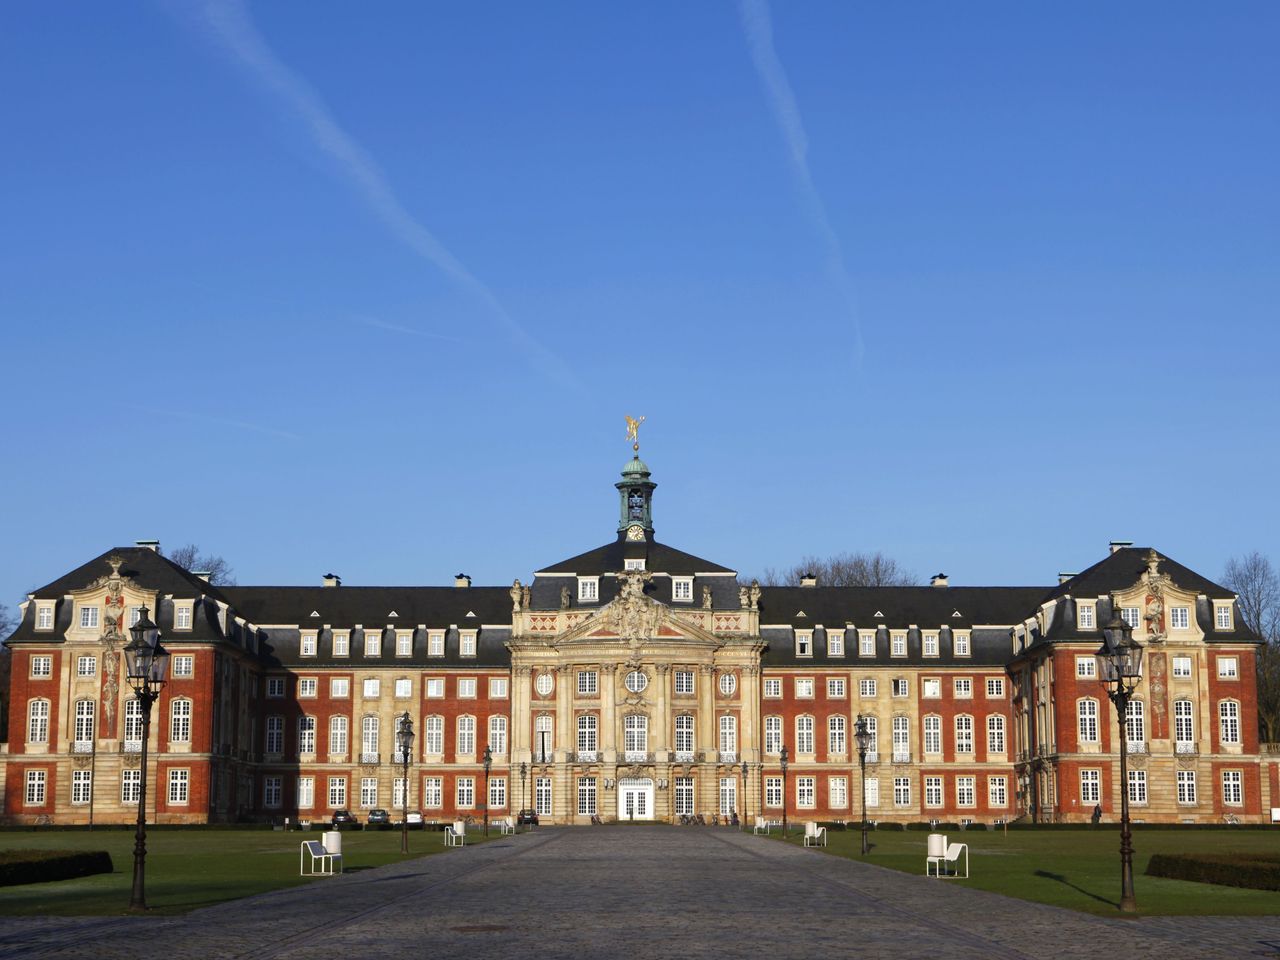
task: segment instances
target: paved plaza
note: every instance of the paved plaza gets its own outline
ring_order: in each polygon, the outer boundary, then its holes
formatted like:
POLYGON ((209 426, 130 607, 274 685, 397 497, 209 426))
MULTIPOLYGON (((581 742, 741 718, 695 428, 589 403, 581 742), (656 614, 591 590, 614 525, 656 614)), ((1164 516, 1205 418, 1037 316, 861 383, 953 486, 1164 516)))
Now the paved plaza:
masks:
MULTIPOLYGON (((1162 918, 1131 920, 1097 918, 875 867, 723 829, 624 826, 595 828, 545 829, 418 860, 360 871, 175 917, 63 918, 0 918, 0 960, 44 958, 324 958, 333 957, 524 958, 661 957, 866 958, 1201 958, 1280 957, 1280 918, 1162 918)), ((297 856, 292 845, 281 856, 297 856)))

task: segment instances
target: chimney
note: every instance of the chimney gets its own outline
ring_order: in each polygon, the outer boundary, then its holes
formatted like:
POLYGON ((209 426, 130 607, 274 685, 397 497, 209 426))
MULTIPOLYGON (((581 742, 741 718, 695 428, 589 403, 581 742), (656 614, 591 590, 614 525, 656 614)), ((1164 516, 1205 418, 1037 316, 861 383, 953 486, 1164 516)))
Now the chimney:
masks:
POLYGON ((160 540, 138 540, 134 542, 136 546, 152 550, 153 552, 160 553, 160 540))
POLYGON ((937 573, 931 579, 931 586, 936 587, 944 588, 949 586, 949 581, 947 575, 944 573, 937 573))
POLYGON ((463 573, 459 573, 455 575, 455 588, 469 588, 471 585, 471 577, 463 573))
POLYGON ((210 581, 211 571, 191 571, 192 575, 207 583, 210 581))
POLYGON ((816 587, 817 583, 817 577, 811 572, 807 572, 800 577, 800 586, 808 588, 816 587))
POLYGON ((323 586, 336 588, 341 586, 341 580, 339 576, 331 573, 326 573, 323 577, 323 586))
POLYGON ((1118 550, 1133 546, 1133 541, 1115 540, 1109 542, 1109 555, 1115 554, 1118 550))
POLYGON ((1058 582, 1061 586, 1079 574, 1072 572, 1058 572, 1058 582))

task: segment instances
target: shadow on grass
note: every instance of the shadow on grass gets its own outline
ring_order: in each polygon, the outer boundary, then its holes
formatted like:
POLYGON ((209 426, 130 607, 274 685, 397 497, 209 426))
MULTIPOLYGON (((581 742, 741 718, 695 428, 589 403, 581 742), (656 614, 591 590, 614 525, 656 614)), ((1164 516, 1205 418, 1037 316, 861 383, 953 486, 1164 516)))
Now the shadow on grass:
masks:
POLYGON ((1119 903, 1089 891, 1067 880, 1064 875, 1049 872, 1042 870, 1035 870, 1035 876, 1056 881, 1096 901, 1118 908, 1119 903))

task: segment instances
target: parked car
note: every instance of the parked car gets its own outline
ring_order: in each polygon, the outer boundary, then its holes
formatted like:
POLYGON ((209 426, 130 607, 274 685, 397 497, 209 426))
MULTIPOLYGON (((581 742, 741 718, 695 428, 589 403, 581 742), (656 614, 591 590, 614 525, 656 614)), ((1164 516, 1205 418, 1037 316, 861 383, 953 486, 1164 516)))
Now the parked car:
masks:
POLYGON ((424 818, 422 813, 418 811, 410 811, 405 818, 407 825, 411 828, 421 828, 424 824, 424 818))
POLYGON ((378 808, 370 810, 367 820, 368 826, 383 825, 389 826, 391 822, 390 813, 385 809, 378 808))
POLYGON ((519 811, 517 815, 517 825, 522 825, 537 826, 539 822, 538 815, 534 809, 525 809, 519 811))
POLYGON ((334 810, 332 821, 334 829, 350 828, 354 829, 360 827, 360 822, 356 816, 346 809, 334 810))

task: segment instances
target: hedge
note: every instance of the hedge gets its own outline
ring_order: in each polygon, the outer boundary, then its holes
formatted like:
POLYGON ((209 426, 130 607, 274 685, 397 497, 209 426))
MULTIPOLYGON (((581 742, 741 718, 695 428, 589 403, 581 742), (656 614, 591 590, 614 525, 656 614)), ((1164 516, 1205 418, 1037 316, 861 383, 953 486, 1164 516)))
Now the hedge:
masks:
POLYGON ((1146 870, 1147 875, 1165 878, 1255 889, 1280 891, 1280 858, 1275 855, 1237 853, 1233 854, 1153 854, 1146 870))
POLYGON ((105 851, 81 851, 14 849, 0 852, 0 886, 62 880, 102 873, 112 873, 114 868, 109 854, 105 851))

